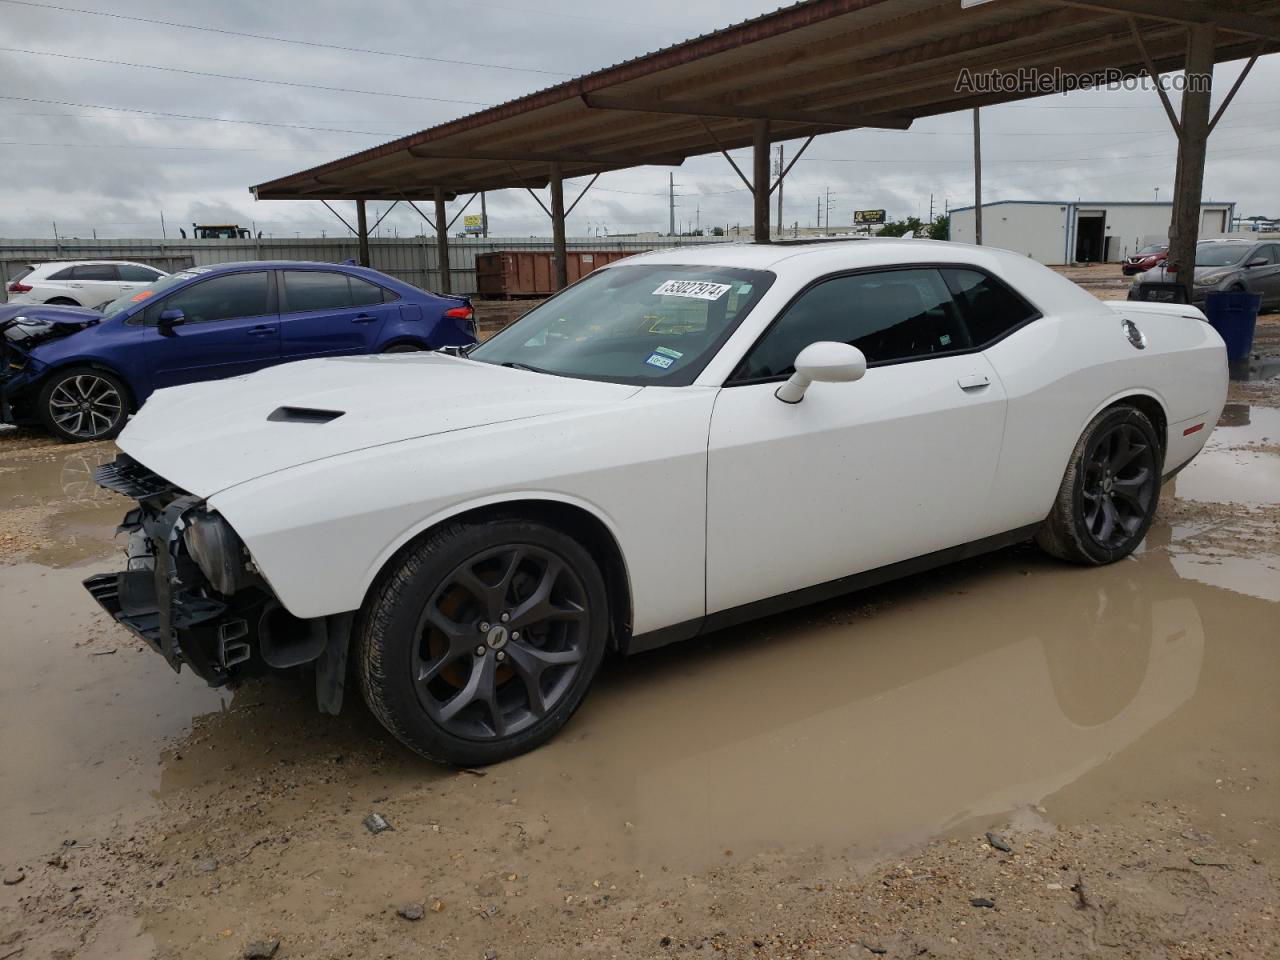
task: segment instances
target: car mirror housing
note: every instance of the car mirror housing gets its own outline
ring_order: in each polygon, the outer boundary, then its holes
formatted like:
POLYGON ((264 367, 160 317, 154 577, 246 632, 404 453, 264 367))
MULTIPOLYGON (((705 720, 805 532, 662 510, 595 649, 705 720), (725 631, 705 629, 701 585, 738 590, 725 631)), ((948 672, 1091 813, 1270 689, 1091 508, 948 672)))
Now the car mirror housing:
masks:
POLYGON ((158 318, 158 325, 167 328, 185 323, 186 318, 184 312, 180 309, 169 309, 161 312, 158 318))
POLYGON ((800 352, 795 361, 795 373, 775 391, 775 396, 784 403, 794 404, 800 402, 812 382, 851 382, 861 379, 865 374, 867 366, 866 358, 861 350, 847 343, 820 341, 809 345, 800 352))
POLYGON ((1258 257, 1247 262, 1246 268, 1252 268, 1269 265, 1270 261, 1264 257, 1258 257))

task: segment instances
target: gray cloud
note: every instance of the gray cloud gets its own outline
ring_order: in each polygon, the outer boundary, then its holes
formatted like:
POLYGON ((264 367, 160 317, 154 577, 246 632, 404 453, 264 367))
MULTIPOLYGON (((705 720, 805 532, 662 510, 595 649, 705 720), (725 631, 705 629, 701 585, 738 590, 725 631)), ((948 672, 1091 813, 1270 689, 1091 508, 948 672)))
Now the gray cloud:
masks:
MULTIPOLYGON (((236 222, 276 235, 342 233, 344 227, 316 202, 253 202, 246 187, 469 112, 471 107, 207 78, 14 53, 0 54, 0 95, 373 132, 367 135, 136 116, 0 98, 0 156, 8 189, 0 200, 0 236, 49 236, 54 219, 67 235, 157 236, 161 209, 172 228, 208 218, 236 222)), ((702 3, 653 0, 642 7, 613 0, 586 6, 563 1, 388 0, 379 4, 232 0, 211 4, 175 4, 166 0, 80 0, 77 6, 261 34, 578 74, 771 9, 777 2, 738 0, 702 3)), ((0 3, 0 46, 341 87, 498 102, 550 85, 557 77, 336 51, 0 3)), ((1097 91, 984 110, 985 198, 1140 199, 1171 194, 1175 140, 1152 92, 1097 91)), ((908 132, 859 131, 825 136, 814 143, 786 181, 784 222, 813 223, 820 196, 831 189, 833 223, 849 223, 854 208, 887 207, 893 216, 927 215, 931 193, 937 209, 972 202, 970 120, 967 114, 920 121, 908 132)), ((1262 60, 1212 140, 1205 195, 1240 203, 1240 213, 1280 216, 1279 56, 1262 60)), ((605 174, 576 210, 569 224, 571 234, 666 229, 666 167, 605 174)), ((692 158, 675 171, 680 193, 677 221, 709 226, 750 222, 750 198, 721 156, 692 158)), ((524 191, 506 191, 487 198, 493 232, 514 236, 547 233, 546 217, 524 191)), ((424 223, 402 204, 383 224, 384 233, 418 234, 424 223)), ((1226 90, 1241 65, 1221 66, 1217 86, 1226 90)))

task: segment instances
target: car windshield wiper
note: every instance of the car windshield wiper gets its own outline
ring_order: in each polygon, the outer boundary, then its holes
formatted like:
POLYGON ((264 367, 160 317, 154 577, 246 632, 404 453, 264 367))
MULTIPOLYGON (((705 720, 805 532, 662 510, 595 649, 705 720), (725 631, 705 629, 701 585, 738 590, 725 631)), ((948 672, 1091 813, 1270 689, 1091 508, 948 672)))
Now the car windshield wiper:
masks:
POLYGON ((547 374, 552 372, 542 368, 514 361, 501 362, 500 366, 508 368, 517 369, 532 372, 547 374))

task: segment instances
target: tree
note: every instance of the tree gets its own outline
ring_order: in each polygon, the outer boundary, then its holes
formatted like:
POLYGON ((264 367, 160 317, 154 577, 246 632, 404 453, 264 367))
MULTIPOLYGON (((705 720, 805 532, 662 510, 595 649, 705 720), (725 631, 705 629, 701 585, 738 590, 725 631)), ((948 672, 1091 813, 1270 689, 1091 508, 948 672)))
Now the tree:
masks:
POLYGON ((927 232, 929 238, 935 240, 949 240, 950 219, 949 215, 944 215, 936 218, 934 222, 928 227, 927 232))
POLYGON ((713 228, 712 235, 715 236, 720 237, 725 235, 725 230, 721 227, 718 226, 713 228))
POLYGON ((919 218, 913 216, 900 221, 890 221, 883 225, 878 235, 888 237, 896 237, 913 236, 924 226, 919 218))

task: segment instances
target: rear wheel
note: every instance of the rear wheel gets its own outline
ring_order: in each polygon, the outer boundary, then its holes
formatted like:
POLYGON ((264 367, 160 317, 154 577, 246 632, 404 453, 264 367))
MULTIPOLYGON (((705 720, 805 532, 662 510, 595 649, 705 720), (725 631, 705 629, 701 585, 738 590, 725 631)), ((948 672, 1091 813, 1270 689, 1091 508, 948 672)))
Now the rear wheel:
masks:
POLYGON ((51 433, 67 442, 83 442, 112 439, 123 429, 128 416, 127 391, 119 377, 105 371, 87 367, 77 367, 55 374, 43 385, 38 398, 39 413, 44 424, 51 433))
POLYGON ((373 594, 361 633, 359 661, 363 690, 374 715, 401 741, 427 758, 463 766, 484 765, 517 756, 545 742, 565 723, 581 703, 603 658, 608 634, 607 598, 603 578, 587 551, 570 537, 540 524, 511 520, 479 524, 448 524, 413 548, 373 594))
POLYGON ((420 352, 424 349, 416 344, 406 343, 398 343, 385 348, 382 352, 388 354, 414 352, 420 352))
POLYGON ((1156 432, 1149 418, 1135 407, 1123 404, 1104 410, 1090 423, 1074 449, 1051 513, 1035 536, 1039 545, 1053 556, 1076 563, 1098 565, 1114 562, 1130 554, 1147 534, 1158 504, 1163 456, 1156 432))
POLYGON ((81 305, 76 300, 66 297, 55 297, 46 301, 46 304, 51 305, 60 305, 77 306, 81 305))

